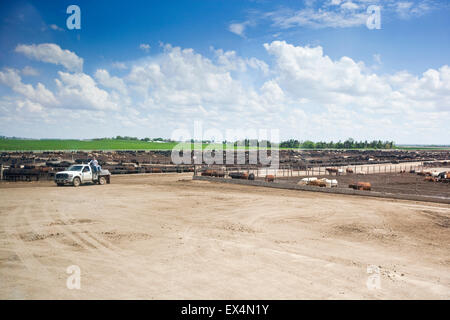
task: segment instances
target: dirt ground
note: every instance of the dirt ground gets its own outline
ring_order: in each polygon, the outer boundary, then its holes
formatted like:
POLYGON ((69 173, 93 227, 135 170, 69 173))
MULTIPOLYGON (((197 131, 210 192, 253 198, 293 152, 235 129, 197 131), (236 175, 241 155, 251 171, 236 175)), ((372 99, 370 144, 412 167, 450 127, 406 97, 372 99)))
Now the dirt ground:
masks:
POLYGON ((103 186, 57 187, 50 182, 0 183, 0 299, 234 299, 450 299, 450 209, 449 205, 339 195, 224 184, 191 180, 191 174, 113 176, 112 184, 103 186), (81 288, 69 290, 66 285, 68 266, 77 265, 81 271, 81 288))

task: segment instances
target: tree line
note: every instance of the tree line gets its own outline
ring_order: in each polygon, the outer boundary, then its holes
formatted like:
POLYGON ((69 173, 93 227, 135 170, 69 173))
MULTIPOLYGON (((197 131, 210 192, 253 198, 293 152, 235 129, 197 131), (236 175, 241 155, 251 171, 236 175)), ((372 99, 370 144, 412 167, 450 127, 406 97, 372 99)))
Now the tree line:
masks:
POLYGON ((324 141, 315 142, 308 140, 304 141, 300 141, 292 139, 286 141, 282 141, 279 146, 281 148, 292 148, 315 149, 378 149, 391 149, 395 147, 394 141, 383 141, 379 140, 367 141, 355 141, 352 137, 342 142, 340 139, 338 142, 329 141, 331 142, 322 142, 324 141))
MULTIPOLYGON (((291 139, 280 142, 279 147, 282 148, 291 148, 314 149, 391 149, 395 147, 394 141, 383 141, 379 140, 367 141, 356 141, 352 138, 348 138, 347 140, 334 142, 333 141, 327 142, 322 141, 314 142, 309 140, 301 141, 295 139, 291 139)), ((246 139, 233 142, 234 146, 241 146, 266 147, 270 148, 272 143, 266 140, 260 141, 253 139, 246 139)), ((123 140, 157 141, 166 142, 172 141, 170 139, 156 138, 152 139, 148 138, 140 139, 136 137, 118 136, 112 139, 123 140)), ((212 141, 206 140, 200 141, 207 144, 212 143, 212 141)), ((222 144, 228 144, 229 142, 223 140, 222 144)), ((194 139, 191 139, 191 143, 195 143, 194 139)))
POLYGON ((152 141, 167 142, 173 142, 169 139, 159 138, 147 138, 149 137, 141 138, 129 136, 119 136, 118 134, 118 136, 110 138, 106 137, 104 138, 96 138, 92 140, 118 140, 137 141, 141 141, 148 142, 152 141))

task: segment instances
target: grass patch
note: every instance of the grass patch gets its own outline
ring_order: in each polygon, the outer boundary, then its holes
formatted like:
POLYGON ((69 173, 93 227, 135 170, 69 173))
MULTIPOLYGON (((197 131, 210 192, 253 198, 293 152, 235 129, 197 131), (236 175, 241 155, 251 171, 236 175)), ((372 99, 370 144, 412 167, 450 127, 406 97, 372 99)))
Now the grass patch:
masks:
MULTIPOLYGON (((85 140, 67 139, 48 139, 43 140, 29 139, 0 139, 0 151, 80 151, 84 150, 88 151, 93 150, 171 150, 179 144, 176 142, 149 142, 138 140, 102 139, 85 140)), ((397 146, 393 149, 402 150, 450 150, 449 146, 428 146, 397 146)), ((224 151, 228 145, 215 144, 203 144, 202 148, 218 149, 222 147, 224 151)), ((324 149, 284 148, 278 148, 281 150, 322 150, 324 149)), ((194 148, 194 144, 186 143, 179 145, 184 148, 194 148)), ((245 147, 245 150, 254 150, 258 147, 245 147)), ((234 148, 242 150, 244 146, 234 148)), ((375 150, 367 148, 362 150, 375 150)), ((337 151, 342 149, 333 149, 337 151)))

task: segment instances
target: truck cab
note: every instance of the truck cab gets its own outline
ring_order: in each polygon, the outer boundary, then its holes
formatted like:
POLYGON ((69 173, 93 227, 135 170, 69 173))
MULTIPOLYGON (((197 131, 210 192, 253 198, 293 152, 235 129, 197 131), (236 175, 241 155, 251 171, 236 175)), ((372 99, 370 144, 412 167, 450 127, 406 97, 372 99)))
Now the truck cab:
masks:
POLYGON ((107 170, 102 170, 99 172, 93 172, 92 168, 87 164, 77 164, 69 167, 67 170, 56 173, 55 178, 55 183, 59 186, 70 184, 76 187, 82 184, 89 183, 97 183, 101 185, 106 183, 110 184, 110 172, 107 170))
POLYGON ((82 170, 82 178, 83 182, 88 182, 93 180, 93 175, 92 168, 89 166, 84 166, 82 170))

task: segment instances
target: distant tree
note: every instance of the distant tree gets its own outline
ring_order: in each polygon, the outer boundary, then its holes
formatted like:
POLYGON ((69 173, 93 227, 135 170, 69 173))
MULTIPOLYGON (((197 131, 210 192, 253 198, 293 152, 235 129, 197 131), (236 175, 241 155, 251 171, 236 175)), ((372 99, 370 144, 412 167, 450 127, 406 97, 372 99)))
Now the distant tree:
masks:
POLYGON ((303 147, 301 148, 310 149, 314 149, 315 147, 315 143, 313 141, 307 140, 303 142, 301 146, 303 147))

